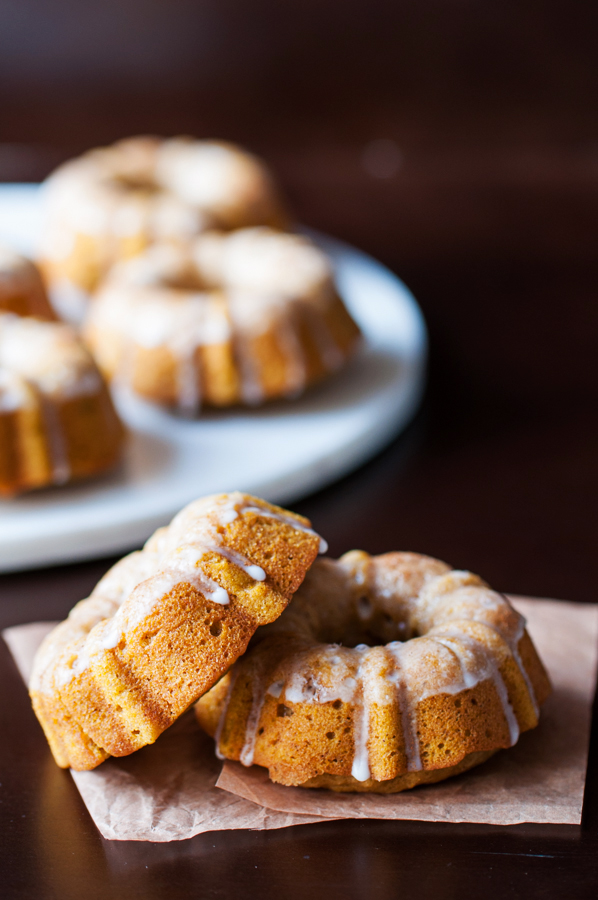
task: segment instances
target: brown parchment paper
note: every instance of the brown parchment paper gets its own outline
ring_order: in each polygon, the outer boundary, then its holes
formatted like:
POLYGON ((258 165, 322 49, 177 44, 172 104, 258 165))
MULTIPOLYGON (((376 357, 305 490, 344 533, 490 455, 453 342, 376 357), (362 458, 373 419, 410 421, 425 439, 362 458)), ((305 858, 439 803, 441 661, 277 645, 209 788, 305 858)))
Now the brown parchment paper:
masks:
MULTIPOLYGON (((126 758, 108 760, 93 771, 70 773, 97 827, 105 838, 115 840, 136 840, 162 842, 187 839, 204 832, 237 829, 269 830, 318 821, 319 816, 306 816, 275 811, 215 787, 222 764, 214 755, 214 744, 197 725, 193 712, 189 711, 161 736, 158 742, 126 758)), ((34 655, 41 641, 56 622, 29 624, 8 629, 2 633, 25 682, 29 680, 34 655)))
POLYGON ((233 761, 224 764, 217 786, 270 808, 296 814, 342 818, 346 817, 482 823, 507 825, 526 822, 579 824, 581 818, 591 719, 591 707, 595 686, 598 655, 598 606, 510 597, 513 604, 527 619, 529 632, 551 676, 554 692, 544 706, 539 727, 522 735, 516 747, 499 753, 483 765, 446 782, 388 796, 369 794, 336 794, 326 791, 284 787, 270 782, 265 769, 255 766, 248 769, 233 761))
MULTIPOLYGON (((503 824, 527 822, 580 823, 589 736, 591 708, 598 660, 598 606, 551 601, 510 598, 528 620, 530 632, 551 675, 555 691, 543 709, 540 727, 522 736, 516 747, 499 754, 481 767, 444 783, 386 797, 371 795, 337 795, 327 792, 284 787, 270 783, 264 769, 227 762, 224 766, 214 757, 213 742, 200 731, 191 712, 186 714, 154 744, 127 758, 109 760, 91 772, 71 773, 86 805, 102 835, 108 839, 164 841, 185 839, 206 831, 249 828, 269 829, 339 818, 377 818, 503 824)), ((35 623, 6 630, 3 634, 24 679, 28 679, 34 652, 53 623, 35 623)))

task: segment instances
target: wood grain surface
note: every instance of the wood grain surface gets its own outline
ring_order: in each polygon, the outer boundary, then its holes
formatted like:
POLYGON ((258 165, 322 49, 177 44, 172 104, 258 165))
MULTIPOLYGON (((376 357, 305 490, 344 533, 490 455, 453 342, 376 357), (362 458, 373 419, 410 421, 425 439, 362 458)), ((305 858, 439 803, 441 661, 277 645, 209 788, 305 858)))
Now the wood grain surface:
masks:
MULTIPOLYGON (((369 465, 297 506, 327 538, 334 556, 356 546, 375 553, 393 549, 420 550, 481 574, 498 590, 596 603, 596 548, 598 541, 598 147, 596 7, 585 3, 421 0, 277 3, 272 0, 107 0, 101 6, 64 0, 30 0, 25 4, 0 4, 0 180, 40 180, 55 164, 88 146, 138 132, 219 136, 245 143, 272 162, 302 221, 359 245, 397 271, 421 303, 431 334, 430 378, 425 405, 408 431, 369 465)), ((220 833, 169 845, 104 842, 89 818, 68 774, 55 767, 7 649, 0 644, 0 867, 3 896, 11 900, 95 898, 394 898, 404 893, 422 900, 459 897, 594 898, 598 885, 598 735, 595 722, 582 827, 527 825, 500 827, 399 822, 346 821, 263 833, 220 833)), ((111 560, 0 577, 0 626, 61 617, 90 590, 111 560)))

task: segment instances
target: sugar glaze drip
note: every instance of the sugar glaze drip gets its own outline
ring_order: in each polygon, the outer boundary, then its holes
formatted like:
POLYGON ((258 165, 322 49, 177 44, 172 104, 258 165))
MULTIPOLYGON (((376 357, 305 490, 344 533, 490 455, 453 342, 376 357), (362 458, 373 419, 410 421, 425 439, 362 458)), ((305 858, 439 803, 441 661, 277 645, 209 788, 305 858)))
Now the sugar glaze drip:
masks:
POLYGON ((354 715, 354 755, 351 774, 356 780, 362 782, 368 780, 371 776, 369 761, 369 751, 368 747, 370 711, 369 696, 367 680, 367 670, 363 667, 370 649, 367 645, 359 645, 353 649, 359 660, 356 673, 357 687, 354 697, 356 702, 356 709, 354 715))
POLYGON ((47 432, 52 468, 52 479, 54 484, 65 484, 69 479, 71 470, 67 452, 64 433, 58 411, 52 403, 40 394, 38 395, 47 432))
POLYGON ((254 671, 254 676, 252 680, 252 702, 245 728, 245 738, 239 759, 242 764, 247 767, 253 764, 257 734, 262 711, 265 700, 266 689, 263 670, 258 661, 258 665, 254 671))
MULTIPOLYGON (((353 704, 354 750, 351 774, 359 782, 371 778, 369 750, 373 703, 383 705, 396 701, 399 708, 407 771, 422 771, 423 765, 414 709, 429 697, 441 694, 458 694, 488 680, 493 685, 508 728, 510 746, 519 739, 520 726, 497 662, 485 643, 467 632, 457 622, 447 619, 423 635, 406 642, 393 641, 384 647, 321 645, 294 654, 288 661, 285 678, 272 681, 269 686, 260 671, 260 684, 253 683, 253 701, 244 740, 243 761, 246 766, 252 761, 256 735, 266 697, 282 698, 283 702, 323 704, 337 700, 353 704), (436 662, 429 678, 420 672, 419 663, 423 656, 431 653, 436 662), (314 651, 325 666, 321 669, 313 668, 314 651), (375 655, 379 653, 386 664, 381 664, 375 655)), ((505 600, 481 583, 475 584, 470 573, 450 573, 426 584, 428 606, 435 580, 440 584, 439 601, 459 611, 460 605, 469 603, 470 594, 461 599, 456 593, 464 589, 482 591, 480 617, 460 615, 462 621, 494 630, 507 645, 528 689, 530 700, 537 705, 533 689, 518 650, 518 645, 525 632, 525 621, 516 614, 500 628, 486 621, 486 613, 498 611, 505 600)), ((353 575, 358 595, 366 579, 366 569, 361 565, 353 575)))
POLYGON ((386 651, 390 658, 392 668, 387 676, 388 680, 394 687, 399 708, 404 747, 408 771, 421 771, 422 767, 419 738, 417 734, 417 727, 412 713, 413 701, 410 695, 409 686, 402 663, 402 657, 404 645, 400 642, 392 642, 385 647, 386 651))
POLYGON ((200 386, 201 371, 197 359, 197 352, 195 348, 178 348, 176 354, 177 364, 178 409, 185 415, 192 416, 199 411, 202 401, 202 394, 200 386))
POLYGON ((292 517, 279 513, 273 511, 252 506, 244 506, 242 512, 248 512, 275 519, 296 529, 319 538, 319 554, 327 553, 328 547, 327 542, 311 528, 303 524, 292 517))

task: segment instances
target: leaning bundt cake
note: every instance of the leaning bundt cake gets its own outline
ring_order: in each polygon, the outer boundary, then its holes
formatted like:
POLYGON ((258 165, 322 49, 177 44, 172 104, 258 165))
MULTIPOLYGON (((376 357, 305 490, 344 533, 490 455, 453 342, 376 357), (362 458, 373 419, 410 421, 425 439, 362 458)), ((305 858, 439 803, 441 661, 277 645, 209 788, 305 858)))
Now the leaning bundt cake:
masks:
POLYGON ((54 313, 50 305, 40 273, 34 263, 25 257, 4 246, 0 245, 0 312, 10 312, 22 316, 34 316, 44 319, 56 319, 54 313))
POLYGON ((58 764, 81 770, 94 768, 109 755, 124 756, 153 741, 234 663, 259 625, 271 622, 283 611, 319 551, 321 541, 304 518, 247 495, 236 493, 208 497, 190 504, 178 514, 167 528, 159 529, 141 551, 130 554, 114 566, 99 583, 89 598, 78 603, 67 619, 50 633, 37 652, 30 688, 33 705, 58 764))
POLYGON ((90 354, 70 327, 62 323, 45 321, 30 317, 19 317, 11 313, 0 313, 0 494, 11 495, 31 489, 98 474, 115 464, 120 457, 123 443, 123 430, 102 377, 90 354))
POLYGON ((105 375, 125 383, 142 397, 193 412, 203 402, 217 407, 239 403, 256 404, 272 398, 295 396, 343 364, 356 346, 359 331, 336 291, 328 258, 307 238, 263 228, 249 228, 227 234, 212 232, 201 236, 187 249, 159 244, 133 260, 115 267, 91 304, 85 326, 85 337, 105 375))
POLYGON ((425 782, 439 781, 484 761, 496 751, 514 745, 520 733, 537 725, 539 707, 550 692, 549 681, 525 628, 525 622, 506 599, 469 572, 455 571, 440 561, 412 553, 390 553, 376 557, 354 550, 338 560, 316 560, 288 610, 274 623, 259 632, 260 640, 195 707, 199 722, 215 739, 219 756, 268 768, 271 779, 282 784, 329 788, 338 791, 397 792, 425 782))
POLYGON ((134 256, 156 240, 165 240, 183 243, 207 228, 227 230, 254 225, 286 226, 287 218, 277 189, 264 163, 239 148, 227 143, 179 138, 164 141, 147 136, 120 141, 111 146, 92 150, 62 165, 49 178, 44 186, 47 216, 41 256, 44 268, 56 296, 66 310, 75 315, 85 304, 87 295, 117 260, 134 256))

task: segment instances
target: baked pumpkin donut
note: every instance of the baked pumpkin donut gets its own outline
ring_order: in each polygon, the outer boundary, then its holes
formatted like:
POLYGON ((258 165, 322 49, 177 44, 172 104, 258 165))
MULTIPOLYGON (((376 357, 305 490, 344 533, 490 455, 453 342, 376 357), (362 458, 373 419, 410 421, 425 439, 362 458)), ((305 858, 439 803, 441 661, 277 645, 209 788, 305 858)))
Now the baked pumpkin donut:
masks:
POLYGON ((423 783, 438 781, 477 765, 501 748, 513 746, 521 732, 536 726, 540 705, 550 693, 549 681, 525 628, 525 621, 503 597, 470 572, 454 571, 438 560, 412 553, 391 553, 375 557, 356 550, 336 560, 316 560, 288 610, 274 623, 260 632, 260 640, 195 707, 199 723, 215 738, 219 756, 266 767, 273 782, 346 791, 397 792, 423 783))
POLYGON ((71 305, 73 315, 85 305, 87 296, 116 261, 136 255, 154 241, 167 240, 183 244, 207 228, 232 229, 254 225, 286 226, 287 218, 278 191, 265 165, 255 157, 231 144, 182 138, 165 140, 149 137, 138 137, 120 141, 110 146, 91 150, 59 167, 45 182, 46 227, 42 246, 41 261, 54 292, 66 308, 71 305))
POLYGON ((249 228, 227 234, 212 232, 200 237, 187 249, 158 244, 137 258, 114 268, 90 305, 83 333, 99 364, 108 378, 116 378, 146 398, 194 413, 202 402, 216 407, 239 403, 256 404, 268 399, 295 396, 342 365, 355 348, 360 332, 335 289, 332 271, 327 257, 307 238, 263 228, 249 228))
POLYGON ((0 312, 10 312, 20 316, 33 316, 44 319, 55 319, 56 317, 50 305, 44 285, 39 271, 33 262, 25 257, 0 244, 0 312))
POLYGON ((0 313, 0 493, 9 496, 28 490, 96 475, 115 465, 122 455, 124 431, 113 405, 106 385, 92 357, 72 328, 62 323, 17 316, 12 313, 0 313))
POLYGON ((313 531, 308 520, 248 495, 235 493, 209 497, 193 502, 178 514, 167 528, 158 529, 142 550, 126 556, 101 579, 89 598, 80 602, 65 620, 48 635, 36 655, 30 688, 33 705, 58 765, 82 770, 94 768, 109 755, 124 756, 153 741, 233 664, 258 626, 271 622, 283 611, 319 551, 321 540, 313 531))

